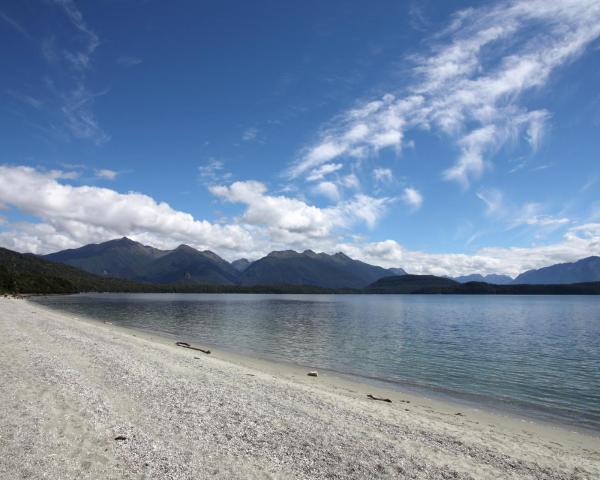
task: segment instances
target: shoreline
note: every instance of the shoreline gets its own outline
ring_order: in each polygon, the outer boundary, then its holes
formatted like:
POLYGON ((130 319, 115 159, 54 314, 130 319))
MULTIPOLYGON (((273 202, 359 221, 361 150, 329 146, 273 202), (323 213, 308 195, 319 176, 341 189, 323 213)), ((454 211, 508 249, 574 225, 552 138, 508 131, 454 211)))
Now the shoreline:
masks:
MULTIPOLYGON (((318 370, 320 375, 326 372, 329 382, 343 382, 366 394, 375 388, 383 395, 389 396, 395 394, 407 395, 417 399, 424 398, 446 406, 450 409, 467 409, 515 421, 544 425, 548 428, 575 432, 600 438, 600 430, 570 422, 557 416, 550 410, 545 412, 542 407, 533 404, 504 402, 494 397, 446 389, 440 387, 390 380, 362 375, 358 373, 340 371, 331 368, 292 362, 284 359, 262 356, 258 353, 246 351, 238 353, 228 348, 213 344, 202 344, 201 347, 209 349, 214 356, 238 365, 251 365, 256 368, 272 372, 294 374, 294 378, 302 377, 310 370, 318 370)), ((111 324, 111 326, 127 334, 134 332, 141 337, 166 344, 171 345, 178 341, 190 342, 190 340, 176 335, 137 328, 111 324)), ((106 323, 99 319, 67 312, 42 304, 35 303, 37 307, 97 325, 106 323)), ((24 296, 25 300, 36 296, 24 296)), ((251 293, 239 295, 256 295, 251 293)), ((48 295, 37 295, 43 297, 48 295)))
MULTIPOLYGON (((286 376, 295 380, 302 379, 310 371, 317 371, 319 378, 325 378, 327 383, 342 386, 351 391, 391 398, 399 396, 405 399, 429 403, 449 412, 462 413, 466 410, 517 424, 518 422, 541 426, 547 429, 565 431, 600 438, 600 431, 556 419, 549 419, 540 414, 532 408, 528 409, 520 405, 512 408, 490 397, 468 398, 471 394, 434 388, 430 386, 416 385, 340 371, 331 368, 319 367, 271 358, 266 358, 250 352, 237 353, 217 345, 204 343, 198 344, 193 342, 192 346, 208 349, 213 357, 243 367, 249 367, 266 373, 286 376)), ((118 329, 127 334, 172 346, 177 341, 191 342, 187 339, 131 327, 109 324, 111 328, 118 329)), ((77 320, 98 324, 106 323, 89 317, 78 317, 77 320)), ((196 355, 206 355, 200 352, 196 355)))
MULTIPOLYGON (((5 406, 0 408, 0 457, 16 456, 12 468, 23 469, 23 448, 12 450, 9 439, 30 438, 29 428, 56 427, 57 420, 75 417, 82 411, 95 418, 87 403, 103 406, 131 430, 139 429, 138 450, 132 452, 134 440, 117 443, 102 430, 112 426, 110 414, 92 423, 96 426, 82 436, 84 444, 100 437, 105 443, 106 461, 86 459, 71 470, 58 458, 52 457, 57 477, 68 478, 67 470, 88 479, 102 473, 105 478, 137 478, 145 472, 152 478, 191 478, 190 471, 179 462, 182 449, 191 468, 210 465, 223 478, 262 478, 266 472, 274 478, 321 478, 342 469, 348 478, 368 478, 367 472, 377 472, 377 478, 403 477, 415 474, 415 478, 450 478, 443 475, 452 471, 456 478, 552 478, 594 478, 600 475, 600 438, 584 432, 571 431, 560 425, 535 422, 400 390, 357 382, 323 370, 316 378, 306 376, 307 368, 245 356, 217 349, 208 355, 175 346, 171 338, 63 313, 29 301, 4 298, 0 300, 0 346, 0 377, 6 385, 16 386, 16 392, 0 394, 5 406), (38 371, 68 372, 67 381, 46 384, 41 395, 51 407, 46 418, 37 418, 27 406, 40 390, 38 371), (96 403, 82 401, 82 408, 56 408, 57 398, 68 404, 63 388, 72 388, 77 397, 95 397, 96 403), (368 393, 393 400, 391 404, 366 399, 368 393), (15 412, 6 410, 9 405, 20 413, 21 423, 10 421, 15 412), (162 434, 179 435, 183 430, 187 434, 174 443, 162 434), (159 468, 175 468, 173 476, 157 474, 159 468), (150 458, 157 447, 163 454, 159 463, 150 458), (224 457, 236 467, 233 472, 223 465, 224 457), (210 415, 198 397, 211 404, 210 415), (195 447, 188 452, 183 444, 189 440, 195 447), (206 431, 219 441, 205 441, 206 431), (167 424, 160 418, 173 416, 167 424), (302 449, 297 442, 308 442, 302 449), (213 405, 214 396, 222 400, 213 405), (247 424, 241 431, 238 423, 247 424)), ((77 450, 77 442, 71 439, 50 453, 38 444, 32 455, 49 456, 77 450)), ((77 428, 85 431, 86 416, 82 414, 77 428)))

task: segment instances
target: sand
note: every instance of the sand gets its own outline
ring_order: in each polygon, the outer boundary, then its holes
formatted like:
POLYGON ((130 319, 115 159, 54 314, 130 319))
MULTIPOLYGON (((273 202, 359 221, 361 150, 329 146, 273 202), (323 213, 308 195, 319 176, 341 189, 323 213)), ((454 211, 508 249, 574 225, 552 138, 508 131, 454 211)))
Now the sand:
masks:
POLYGON ((308 370, 217 352, 208 355, 174 346, 173 341, 56 312, 23 299, 1 298, 0 305, 0 479, 86 479, 310 478, 523 479, 600 479, 600 437, 394 390, 383 390, 320 372, 318 378, 305 376, 308 370), (367 393, 392 399, 392 403, 369 400, 367 393))

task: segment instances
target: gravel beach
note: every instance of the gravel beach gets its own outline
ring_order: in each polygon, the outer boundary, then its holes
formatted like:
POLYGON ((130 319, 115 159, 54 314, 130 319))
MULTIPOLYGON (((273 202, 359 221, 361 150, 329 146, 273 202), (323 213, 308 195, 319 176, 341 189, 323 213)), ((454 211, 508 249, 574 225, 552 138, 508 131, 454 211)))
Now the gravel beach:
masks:
POLYGON ((307 370, 216 352, 210 355, 177 347, 169 340, 59 313, 23 299, 1 298, 0 305, 0 479, 126 479, 271 478, 552 479, 600 479, 600 437, 393 390, 384 390, 320 372, 318 377, 306 376, 307 370), (392 399, 392 403, 370 400, 366 394, 392 399))

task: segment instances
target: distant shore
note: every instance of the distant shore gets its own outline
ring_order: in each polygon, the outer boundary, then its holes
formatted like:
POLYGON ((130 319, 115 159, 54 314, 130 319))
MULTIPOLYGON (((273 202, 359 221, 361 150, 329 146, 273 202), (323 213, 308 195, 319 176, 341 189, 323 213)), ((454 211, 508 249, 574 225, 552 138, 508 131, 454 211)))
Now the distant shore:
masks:
POLYGON ((585 479, 600 478, 600 438, 555 426, 542 424, 411 394, 348 381, 323 372, 310 378, 303 369, 219 352, 208 354, 177 347, 166 339, 59 313, 22 299, 0 298, 0 459, 0 478, 275 478, 566 478, 585 479), (391 403, 368 399, 366 394, 391 399, 391 403))

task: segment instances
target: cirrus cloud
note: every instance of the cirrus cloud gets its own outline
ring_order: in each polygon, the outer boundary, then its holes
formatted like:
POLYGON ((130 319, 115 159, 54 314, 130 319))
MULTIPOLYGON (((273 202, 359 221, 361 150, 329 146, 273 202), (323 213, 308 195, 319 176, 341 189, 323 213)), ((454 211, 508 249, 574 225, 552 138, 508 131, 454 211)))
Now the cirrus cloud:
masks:
POLYGON ((377 99, 365 102, 335 117, 323 130, 318 141, 304 150, 288 172, 292 178, 298 177, 324 163, 377 154, 381 149, 392 148, 399 152, 408 145, 404 138, 414 129, 440 132, 454 142, 459 151, 458 158, 442 174, 443 178, 459 182, 465 187, 482 175, 494 155, 510 141, 524 139, 534 152, 540 145, 550 114, 545 108, 529 109, 523 98, 524 94, 544 86, 555 71, 581 55, 600 35, 600 3, 596 0, 511 0, 494 5, 468 9, 457 13, 449 27, 435 38, 428 55, 413 56, 413 81, 404 89, 388 93, 377 99))

